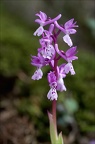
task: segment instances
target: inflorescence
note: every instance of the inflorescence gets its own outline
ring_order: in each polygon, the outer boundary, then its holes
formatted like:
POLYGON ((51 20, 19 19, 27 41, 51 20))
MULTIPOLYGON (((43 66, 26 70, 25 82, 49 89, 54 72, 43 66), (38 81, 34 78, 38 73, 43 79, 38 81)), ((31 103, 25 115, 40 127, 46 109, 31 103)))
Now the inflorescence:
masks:
POLYGON ((34 73, 32 77, 33 80, 37 80, 41 79, 43 75, 42 68, 42 67, 50 65, 49 66, 51 67, 51 71, 47 74, 47 78, 49 83, 50 89, 47 95, 47 98, 51 100, 57 100, 58 96, 57 91, 66 91, 66 88, 64 84, 64 80, 63 80, 70 71, 71 75, 74 75, 75 73, 72 63, 73 60, 77 60, 78 58, 79 57, 75 56, 77 52, 76 49, 78 48, 75 46, 73 46, 73 43, 70 37, 70 34, 75 34, 76 32, 75 27, 78 27, 78 24, 77 26, 75 21, 74 23, 74 18, 68 21, 63 25, 59 25, 57 21, 61 18, 61 14, 60 14, 56 17, 53 19, 52 19, 45 14, 45 13, 40 11, 40 12, 35 15, 39 17, 39 18, 34 21, 39 24, 40 24, 40 27, 34 32, 34 36, 41 36, 41 39, 40 37, 39 42, 41 46, 42 47, 38 48, 38 52, 37 56, 31 56, 31 63, 32 65, 37 67, 37 69, 34 73), (64 51, 59 49, 57 41, 58 41, 58 37, 61 32, 63 33, 63 40, 69 47, 69 48, 65 53, 64 51), (65 63, 58 65, 58 61, 61 59, 65 59, 65 63), (50 25, 49 26, 48 30, 44 30, 46 25, 50 25))

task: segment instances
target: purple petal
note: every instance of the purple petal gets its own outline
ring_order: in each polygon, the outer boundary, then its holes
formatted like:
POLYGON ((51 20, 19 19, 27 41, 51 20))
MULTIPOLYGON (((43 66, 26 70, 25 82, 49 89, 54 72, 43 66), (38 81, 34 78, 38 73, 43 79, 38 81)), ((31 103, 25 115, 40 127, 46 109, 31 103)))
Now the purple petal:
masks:
POLYGON ((67 58, 68 62, 75 60, 79 59, 78 58, 77 56, 73 56, 69 58, 67 58))
POLYGON ((42 21, 39 19, 37 19, 34 21, 40 24, 42 24, 42 21))
POLYGON ((32 62, 30 63, 33 65, 41 68, 41 67, 45 65, 44 59, 38 52, 38 56, 32 56, 31 59, 32 62))
POLYGON ((38 16, 40 18, 41 22, 45 22, 47 18, 47 15, 43 12, 40 11, 40 13, 37 13, 36 16, 38 16))
POLYGON ((43 65, 41 63, 31 62, 32 65, 38 67, 42 67, 43 65))
POLYGON ((38 16, 41 20, 41 17, 39 13, 38 13, 34 15, 38 16))
POLYGON ((67 32, 69 34, 75 34, 77 31, 74 29, 68 29, 67 32))
POLYGON ((41 20, 46 21, 47 19, 47 15, 43 12, 40 11, 41 20))
POLYGON ((74 22, 73 25, 73 27, 79 27, 79 26, 75 24, 78 22, 74 22))
POLYGON ((73 17, 71 20, 67 21, 64 25, 65 29, 67 29, 71 27, 73 23, 74 19, 73 17))
POLYGON ((77 47, 73 47, 69 49, 66 51, 66 56, 68 57, 73 56, 77 53, 76 50, 77 47))
POLYGON ((55 72, 52 72, 48 73, 48 81, 50 84, 56 82, 56 77, 54 73, 55 72))

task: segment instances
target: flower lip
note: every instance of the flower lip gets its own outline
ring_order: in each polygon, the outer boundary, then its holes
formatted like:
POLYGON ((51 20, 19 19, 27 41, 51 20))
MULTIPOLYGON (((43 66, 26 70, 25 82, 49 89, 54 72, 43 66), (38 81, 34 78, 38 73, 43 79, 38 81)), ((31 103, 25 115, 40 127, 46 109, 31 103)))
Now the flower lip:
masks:
POLYGON ((43 74, 42 70, 39 68, 38 68, 34 73, 32 77, 30 77, 34 80, 38 80, 42 78, 43 74))
POLYGON ((63 92, 61 91, 66 91, 66 86, 65 88, 64 82, 62 78, 62 75, 60 74, 58 79, 57 82, 57 90, 63 92))
POLYGON ((67 34, 63 37, 63 41, 69 45, 71 47, 73 44, 71 39, 69 35, 67 34))
POLYGON ((47 96, 47 98, 53 101, 53 100, 57 100, 58 97, 57 92, 55 88, 51 88, 48 93, 47 96))
POLYGON ((75 73, 72 63, 71 64, 70 62, 66 64, 64 68, 64 71, 67 75, 70 71, 71 75, 75 75, 75 73))
POLYGON ((34 36, 37 36, 35 35, 40 36, 43 34, 44 30, 43 26, 41 26, 34 32, 34 36))

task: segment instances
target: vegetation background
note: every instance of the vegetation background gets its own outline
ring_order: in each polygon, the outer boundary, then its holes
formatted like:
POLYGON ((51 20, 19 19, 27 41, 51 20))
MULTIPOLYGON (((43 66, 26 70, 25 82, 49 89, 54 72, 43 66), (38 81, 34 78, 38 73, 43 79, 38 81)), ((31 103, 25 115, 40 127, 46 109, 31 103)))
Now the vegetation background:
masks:
MULTIPOLYGON (((49 89, 47 81, 47 72, 49 71, 49 67, 43 69, 44 73, 43 79, 36 81, 31 80, 31 76, 35 70, 35 67, 31 66, 31 54, 36 55, 37 49, 39 46, 38 37, 33 36, 34 31, 38 28, 38 24, 34 23, 35 18, 35 14, 41 11, 45 12, 49 16, 53 18, 61 12, 62 16, 60 23, 65 23, 68 19, 74 18, 79 26, 77 30, 77 34, 72 36, 74 43, 78 48, 78 54, 79 59, 74 62, 74 66, 76 73, 75 77, 68 75, 65 81, 67 91, 59 94, 59 98, 57 104, 57 108, 58 130, 62 130, 63 135, 65 144, 91 144, 95 144, 95 5, 94 0, 29 0, 1 0, 0 3, 0 63, 0 129, 1 133, 0 136, 0 143, 3 144, 50 144, 49 131, 49 124, 47 114, 47 110, 51 110, 51 102, 47 99, 46 95, 49 89)), ((66 50, 67 46, 59 38, 60 47, 66 50)))

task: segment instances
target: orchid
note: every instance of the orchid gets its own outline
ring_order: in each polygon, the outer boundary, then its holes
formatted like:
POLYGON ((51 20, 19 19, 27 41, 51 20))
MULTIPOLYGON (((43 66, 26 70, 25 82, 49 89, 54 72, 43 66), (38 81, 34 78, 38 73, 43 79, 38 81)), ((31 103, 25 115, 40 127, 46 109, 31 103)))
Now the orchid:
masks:
POLYGON ((69 47, 70 45, 70 48, 73 44, 71 39, 69 35, 71 34, 75 34, 77 32, 74 28, 74 27, 78 27, 78 24, 77 26, 75 21, 74 23, 74 18, 72 18, 72 19, 68 21, 62 26, 59 25, 57 21, 55 21, 55 23, 56 27, 60 29, 65 35, 64 37, 63 35, 63 38, 64 42, 68 44, 69 47))
POLYGON ((64 27, 65 31, 64 31, 66 35, 63 37, 63 40, 71 47, 73 44, 71 39, 69 35, 71 34, 75 34, 76 33, 76 29, 75 31, 74 27, 78 27, 78 25, 74 25, 77 23, 75 21, 73 24, 74 19, 72 19, 68 21, 64 24, 64 27))
POLYGON ((44 26, 52 23, 56 20, 60 19, 61 15, 60 13, 56 18, 52 19, 48 17, 47 16, 44 12, 40 11, 40 13, 38 13, 35 15, 39 17, 39 19, 36 19, 35 22, 36 22, 41 25, 40 26, 34 33, 34 36, 38 35, 36 36, 41 36, 43 34, 44 30, 43 26, 44 28, 44 26))
POLYGON ((77 60, 78 58, 79 57, 75 56, 77 53, 76 48, 77 50, 77 47, 73 47, 69 49, 65 52, 65 55, 68 62, 72 61, 73 60, 77 60))
POLYGON ((50 123, 50 132, 51 140, 52 144, 63 144, 63 141, 62 134, 61 132, 58 136, 57 130, 56 121, 56 102, 58 98, 58 94, 57 91, 63 92, 67 90, 67 89, 64 83, 64 79, 66 78, 68 73, 72 74, 70 75, 74 75, 76 74, 72 63, 73 63, 73 61, 78 59, 77 55, 76 57, 77 51, 77 47, 72 45, 74 44, 73 43, 70 37, 70 34, 74 34, 77 32, 75 28, 79 26, 74 22, 74 19, 72 19, 68 21, 63 25, 59 25, 57 21, 61 18, 61 14, 60 14, 56 17, 52 19, 53 18, 48 17, 45 13, 40 11, 40 12, 35 15, 39 17, 39 18, 34 21, 39 24, 40 24, 40 27, 34 32, 34 36, 41 36, 40 40, 39 38, 40 47, 37 51, 37 56, 31 56, 31 64, 36 67, 36 70, 31 78, 34 80, 40 80, 43 76, 42 68, 46 66, 50 66, 51 70, 49 71, 47 75, 47 79, 49 84, 50 89, 47 94, 47 98, 52 101, 52 113, 51 115, 48 111, 48 115, 50 123), (63 37, 63 41, 68 44, 69 48, 65 51, 59 49, 58 41, 58 37, 61 32, 65 34, 63 37), (58 62, 61 60, 59 59, 63 59, 64 60, 62 64, 58 65, 58 62), (50 25, 49 26, 46 30, 45 27, 46 25, 50 25))

